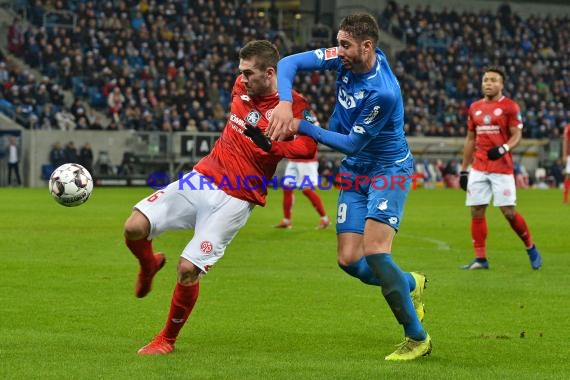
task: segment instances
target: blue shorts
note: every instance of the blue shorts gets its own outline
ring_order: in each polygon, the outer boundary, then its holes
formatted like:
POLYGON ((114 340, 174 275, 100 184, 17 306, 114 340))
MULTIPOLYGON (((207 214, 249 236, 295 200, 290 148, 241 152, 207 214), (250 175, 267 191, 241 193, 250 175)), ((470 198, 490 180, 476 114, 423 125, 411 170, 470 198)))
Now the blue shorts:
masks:
POLYGON ((409 191, 415 183, 414 174, 414 160, 411 154, 408 158, 401 162, 388 165, 375 164, 371 165, 354 165, 343 162, 339 170, 341 191, 338 198, 337 219, 336 229, 337 233, 350 232, 363 234, 366 219, 370 218, 389 225, 397 231, 402 218, 404 205, 409 191))

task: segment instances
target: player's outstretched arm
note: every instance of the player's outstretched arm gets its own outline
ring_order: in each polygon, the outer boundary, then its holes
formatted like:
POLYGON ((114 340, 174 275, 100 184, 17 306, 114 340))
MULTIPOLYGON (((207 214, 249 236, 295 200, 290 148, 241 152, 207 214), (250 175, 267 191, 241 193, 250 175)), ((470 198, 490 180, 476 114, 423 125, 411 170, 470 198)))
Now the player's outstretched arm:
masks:
POLYGON ((298 71, 320 70, 324 68, 322 59, 318 58, 314 51, 307 51, 282 58, 278 63, 277 68, 277 81, 279 97, 280 101, 278 105, 273 111, 266 134, 273 140, 283 140, 292 135, 293 125, 293 115, 292 110, 293 94, 292 96, 293 81, 298 71))

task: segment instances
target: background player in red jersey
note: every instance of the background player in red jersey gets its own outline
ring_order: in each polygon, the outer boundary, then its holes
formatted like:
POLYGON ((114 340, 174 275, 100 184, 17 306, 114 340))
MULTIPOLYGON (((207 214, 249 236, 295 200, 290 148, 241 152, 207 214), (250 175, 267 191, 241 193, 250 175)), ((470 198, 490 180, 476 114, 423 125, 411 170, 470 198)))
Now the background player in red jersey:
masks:
POLYGON ((562 159, 566 161, 565 170, 565 177, 563 187, 563 201, 566 205, 568 202, 568 195, 570 188, 570 124, 567 124, 564 129, 563 136, 563 142, 562 159))
POLYGON ((309 200, 319 215, 321 219, 316 229, 325 229, 331 224, 321 199, 314 189, 319 183, 318 166, 317 155, 310 159, 290 159, 286 167, 283 179, 283 210, 284 218, 274 227, 287 229, 292 228, 292 211, 294 203, 294 190, 299 189, 309 200))
MULTIPOLYGON (((181 254, 177 270, 177 280, 165 326, 151 342, 137 352, 141 355, 158 355, 172 353, 177 336, 188 318, 197 300, 199 291, 199 279, 223 256, 225 249, 249 217, 255 205, 265 205, 267 184, 263 178, 272 179, 278 162, 283 158, 310 158, 315 155, 317 146, 314 140, 305 136, 300 136, 290 141, 272 142, 264 135, 270 114, 279 101, 277 90, 276 67, 279 57, 276 47, 268 41, 250 41, 239 52, 239 75, 233 87, 230 114, 224 130, 214 146, 211 153, 196 164, 193 171, 168 186, 136 204, 132 213, 125 223, 124 232, 127 246, 139 261, 140 267, 135 289, 136 297, 145 297, 151 289, 152 278, 166 262, 163 253, 154 253, 152 239, 167 230, 194 229, 194 235, 181 254)), ((295 117, 299 118, 310 111, 310 106, 299 94, 294 93, 293 104, 295 117)))
POLYGON ((467 125, 468 129, 464 150, 460 183, 462 188, 467 191, 466 205, 471 207, 471 231, 475 254, 475 260, 461 268, 466 269, 489 269, 486 250, 487 227, 485 213, 492 196, 494 206, 499 207, 513 229, 524 243, 533 269, 539 269, 542 263, 542 259, 533 241, 525 220, 515 209, 516 197, 513 162, 510 151, 518 145, 522 136, 523 123, 519 107, 517 103, 502 94, 506 75, 499 67, 490 67, 484 70, 482 81, 482 90, 484 98, 473 103, 469 108, 467 125), (467 172, 467 167, 472 164, 471 172, 467 172))

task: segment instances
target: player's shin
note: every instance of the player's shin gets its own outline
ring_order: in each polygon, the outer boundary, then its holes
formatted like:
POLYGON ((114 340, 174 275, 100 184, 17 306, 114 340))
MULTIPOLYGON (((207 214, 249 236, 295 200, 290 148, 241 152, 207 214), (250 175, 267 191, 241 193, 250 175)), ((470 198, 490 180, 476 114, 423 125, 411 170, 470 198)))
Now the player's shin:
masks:
POLYGON ((525 220, 522 215, 516 212, 512 219, 508 219, 510 224, 512 228, 517 234, 522 241, 527 249, 533 246, 531 235, 525 220))
POLYGON ((371 269, 379 280, 383 295, 392 311, 399 323, 403 325, 406 336, 418 341, 424 341, 427 335, 418 318, 410 295, 409 287, 410 287, 405 275, 392 259, 391 254, 385 254, 380 253, 366 256, 366 260, 371 269))
POLYGON ((142 270, 146 272, 151 272, 155 267, 155 260, 151 241, 144 238, 139 240, 133 240, 125 239, 126 245, 132 253, 138 260, 140 264, 142 270))
POLYGON ((357 278, 365 284, 379 286, 380 282, 371 269, 363 256, 359 260, 349 265, 344 265, 339 262, 338 264, 340 268, 350 275, 357 278))
POLYGON ((199 282, 192 285, 187 286, 177 283, 172 297, 169 314, 165 325, 160 334, 171 343, 174 343, 180 331, 186 322, 193 308, 197 301, 199 293, 199 282))

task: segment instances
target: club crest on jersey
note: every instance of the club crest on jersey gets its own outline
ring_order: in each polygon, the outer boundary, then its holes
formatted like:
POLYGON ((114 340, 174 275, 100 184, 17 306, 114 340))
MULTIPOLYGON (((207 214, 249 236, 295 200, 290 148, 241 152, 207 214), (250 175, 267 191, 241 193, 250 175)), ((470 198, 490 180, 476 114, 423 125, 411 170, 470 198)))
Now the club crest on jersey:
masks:
POLYGON ((491 122, 491 117, 489 115, 485 115, 483 119, 483 124, 490 124, 491 122))
POLYGON ((335 58, 338 56, 338 49, 337 47, 333 47, 331 48, 327 48, 325 51, 325 58, 323 59, 327 60, 335 58))
POLYGON ((252 110, 245 118, 248 123, 254 126, 257 126, 258 123, 261 118, 261 114, 257 111, 256 110, 252 110))
POLYGON ((377 208, 382 211, 386 210, 388 207, 388 200, 383 198, 379 200, 379 204, 378 204, 377 208))

